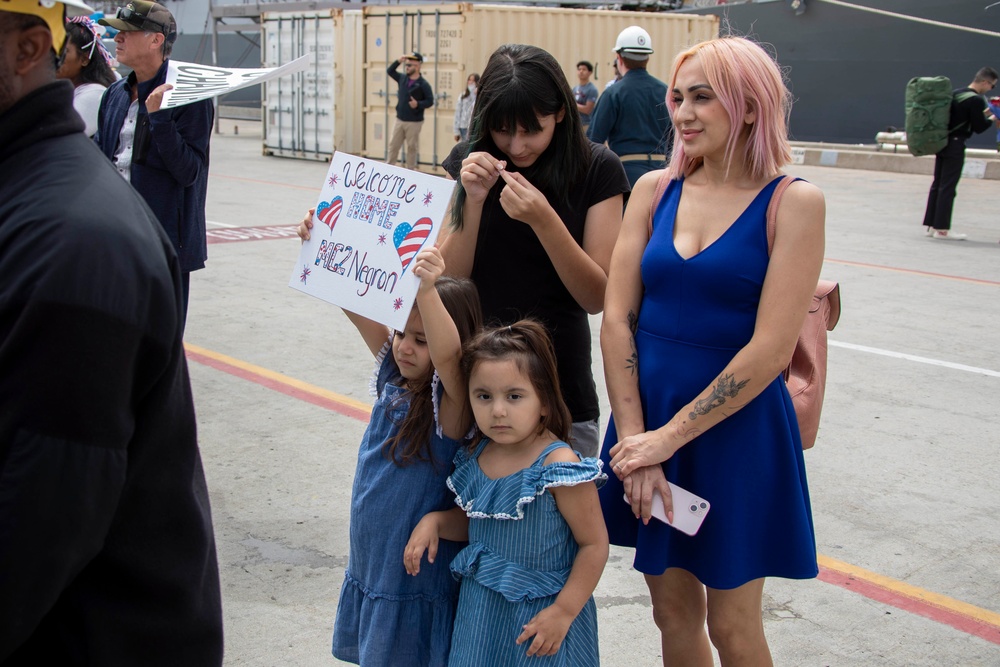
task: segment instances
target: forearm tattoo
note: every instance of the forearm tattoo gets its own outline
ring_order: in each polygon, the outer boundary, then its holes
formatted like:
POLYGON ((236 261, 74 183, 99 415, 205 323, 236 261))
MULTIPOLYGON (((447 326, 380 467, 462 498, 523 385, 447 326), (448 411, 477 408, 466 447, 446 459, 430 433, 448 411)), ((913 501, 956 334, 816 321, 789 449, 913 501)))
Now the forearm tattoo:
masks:
POLYGON ((693 411, 689 414, 689 418, 693 420, 700 415, 705 415, 714 409, 726 403, 726 398, 735 398, 740 391, 744 388, 749 381, 749 379, 739 382, 737 382, 732 374, 727 374, 720 377, 717 384, 713 387, 710 395, 706 398, 700 400, 695 403, 693 411))
POLYGON ((625 368, 630 371, 633 377, 637 375, 638 371, 638 357, 634 334, 637 329, 637 316, 634 311, 630 310, 627 316, 628 326, 631 333, 629 340, 631 351, 630 357, 626 359, 625 368))

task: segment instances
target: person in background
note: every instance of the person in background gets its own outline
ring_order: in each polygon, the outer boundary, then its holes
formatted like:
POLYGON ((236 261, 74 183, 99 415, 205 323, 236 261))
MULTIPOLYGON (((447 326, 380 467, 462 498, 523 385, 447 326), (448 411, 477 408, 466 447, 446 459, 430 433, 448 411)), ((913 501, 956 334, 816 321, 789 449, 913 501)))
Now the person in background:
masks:
POLYGON ((473 73, 468 76, 466 88, 456 104, 453 129, 454 133, 455 142, 468 141, 469 135, 469 127, 476 98, 477 88, 480 78, 479 73, 473 73))
POLYGON ((214 115, 213 101, 208 99, 161 111, 163 95, 171 87, 165 83, 170 54, 177 36, 176 21, 163 5, 145 0, 133 0, 112 18, 101 18, 98 23, 119 30, 115 37, 117 60, 133 70, 128 76, 109 87, 102 100, 96 142, 104 154, 114 162, 118 171, 146 200, 174 245, 183 269, 183 310, 186 317, 190 288, 190 273, 205 266, 207 247, 205 210, 209 164, 209 147, 214 115))
POLYGON ((703 42, 679 54, 671 71, 669 103, 677 140, 668 169, 641 177, 632 195, 612 260, 601 339, 612 417, 601 456, 615 475, 599 493, 612 544, 635 548, 634 567, 645 575, 661 640, 663 665, 711 667, 713 643, 722 665, 772 665, 761 616, 765 577, 812 578, 818 574, 815 538, 799 428, 782 372, 793 352, 823 264, 825 205, 821 190, 800 179, 788 185, 778 207, 770 250, 765 213, 791 159, 786 122, 791 97, 777 64, 759 45, 742 38, 728 37, 703 42), (668 520, 689 509, 673 504, 668 481, 705 499, 712 505, 699 531, 692 537, 650 517, 653 493, 661 495, 668 520), (667 186, 657 203, 654 193, 667 186))
POLYGON ((974 79, 967 87, 955 90, 951 107, 951 113, 948 127, 953 128, 949 133, 947 145, 935 155, 934 173, 923 220, 926 236, 943 240, 964 240, 967 234, 954 234, 950 232, 953 206, 958 183, 961 177, 964 163, 966 141, 975 133, 983 133, 992 126, 992 122, 987 116, 988 107, 984 95, 995 88, 998 80, 998 72, 990 67, 983 67, 976 74, 974 79))
POLYGON ((474 279, 481 296, 485 323, 509 324, 529 316, 543 322, 554 340, 561 387, 574 421, 570 444, 585 456, 594 456, 598 449, 600 408, 593 376, 589 315, 603 309, 608 264, 621 223, 623 196, 629 189, 621 163, 609 149, 586 140, 569 83, 558 61, 546 51, 529 45, 507 44, 493 52, 482 74, 468 144, 457 143, 447 162, 462 160, 453 208, 452 228, 441 247, 450 273, 474 279))
POLYGON ((71 82, 56 79, 56 60, 65 40, 65 8, 91 12, 78 0, 1 0, 0 5, 0 389, 0 665, 87 665, 165 667, 218 667, 223 661, 223 627, 219 575, 208 492, 197 440, 195 414, 182 339, 181 271, 176 254, 152 211, 83 133, 84 123, 74 109, 71 82))
POLYGON ((605 91, 621 79, 621 73, 618 67, 617 58, 613 62, 613 70, 614 74, 613 78, 608 81, 605 85, 605 91))
POLYGON ((398 94, 395 123, 388 147, 387 163, 391 165, 397 164, 399 160, 399 153, 405 141, 406 148, 405 167, 412 170, 417 168, 419 145, 419 138, 424 119, 424 110, 433 106, 434 100, 431 85, 421 76, 421 67, 424 59, 421 53, 412 52, 403 55, 389 65, 386 70, 389 77, 398 83, 398 94), (400 65, 404 66, 405 71, 401 73, 397 71, 400 65))
POLYGON ((581 60, 576 67, 579 84, 572 89, 576 102, 577 111, 579 112, 582 126, 586 130, 591 120, 591 116, 598 99, 598 89, 590 80, 593 73, 593 65, 589 61, 581 60))
POLYGON ((588 132, 589 139, 598 143, 607 142, 608 146, 621 159, 631 187, 643 173, 663 167, 671 140, 669 116, 664 102, 667 92, 666 85, 647 72, 648 60, 653 51, 650 35, 639 26, 631 26, 619 33, 614 50, 617 67, 623 74, 621 80, 605 92, 593 115, 588 132))
POLYGON ((102 97, 107 87, 114 83, 116 79, 113 69, 114 63, 110 54, 102 42, 97 26, 89 17, 72 17, 66 24, 67 40, 63 60, 57 72, 57 78, 70 80, 74 86, 74 108, 84 121, 86 136, 91 137, 96 133, 98 126, 98 116, 102 97))

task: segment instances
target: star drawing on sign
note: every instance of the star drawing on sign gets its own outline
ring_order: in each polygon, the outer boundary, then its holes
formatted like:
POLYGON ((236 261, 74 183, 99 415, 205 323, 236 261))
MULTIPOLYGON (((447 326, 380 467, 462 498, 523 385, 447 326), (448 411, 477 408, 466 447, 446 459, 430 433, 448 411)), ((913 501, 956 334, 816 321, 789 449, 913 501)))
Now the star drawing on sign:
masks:
POLYGON ((378 243, 379 245, 383 245, 385 244, 387 239, 386 234, 380 234, 378 237, 378 243))
POLYGON ((423 198, 423 204, 426 206, 430 204, 433 198, 433 193, 430 191, 428 191, 424 193, 423 198))
POLYGON ((339 176, 337 174, 333 174, 328 180, 329 185, 333 186, 337 185, 337 184, 339 180, 339 176))
POLYGON ((400 298, 396 298, 393 303, 393 306, 394 310, 400 310, 403 304, 403 300, 400 298))
POLYGON ((300 281, 306 285, 308 276, 311 275, 311 271, 309 267, 304 265, 302 272, 300 276, 300 281))

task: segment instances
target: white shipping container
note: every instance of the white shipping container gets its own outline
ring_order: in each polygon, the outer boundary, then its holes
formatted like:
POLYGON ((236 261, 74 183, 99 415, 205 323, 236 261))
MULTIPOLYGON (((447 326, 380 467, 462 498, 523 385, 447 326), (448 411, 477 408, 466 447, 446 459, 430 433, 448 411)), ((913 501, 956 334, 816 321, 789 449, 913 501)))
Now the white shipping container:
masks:
POLYGON ((503 43, 522 43, 536 45, 550 52, 561 64, 571 86, 577 84, 576 62, 589 59, 595 66, 595 83, 601 91, 612 76, 613 48, 618 32, 631 25, 640 25, 650 33, 655 52, 650 61, 649 73, 665 81, 674 58, 680 50, 718 35, 719 17, 682 14, 549 8, 472 3, 434 5, 367 6, 363 11, 365 73, 362 110, 365 131, 362 155, 381 160, 387 159, 388 141, 394 124, 398 84, 386 74, 387 65, 404 53, 416 50, 425 57, 421 72, 434 91, 435 105, 426 111, 420 138, 418 169, 443 173, 439 166, 454 145, 453 126, 455 104, 466 85, 466 78, 473 72, 481 73, 491 53, 503 43))
POLYGON ((361 22, 361 11, 322 10, 305 12, 268 12, 262 16, 262 65, 268 67, 280 66, 308 53, 314 56, 307 70, 264 83, 262 102, 263 154, 328 161, 336 150, 355 152, 360 150, 360 114, 353 110, 352 100, 360 96, 356 89, 360 81, 361 62, 355 57, 361 22))

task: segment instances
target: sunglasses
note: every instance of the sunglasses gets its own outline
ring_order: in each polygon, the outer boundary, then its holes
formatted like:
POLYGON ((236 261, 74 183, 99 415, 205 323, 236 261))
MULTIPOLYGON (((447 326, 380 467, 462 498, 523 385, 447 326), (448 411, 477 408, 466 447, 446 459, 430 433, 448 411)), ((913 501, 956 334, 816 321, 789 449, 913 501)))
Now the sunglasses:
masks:
POLYGON ((165 32, 165 26, 146 17, 130 7, 122 7, 117 10, 116 17, 134 26, 146 31, 161 32, 165 32))

